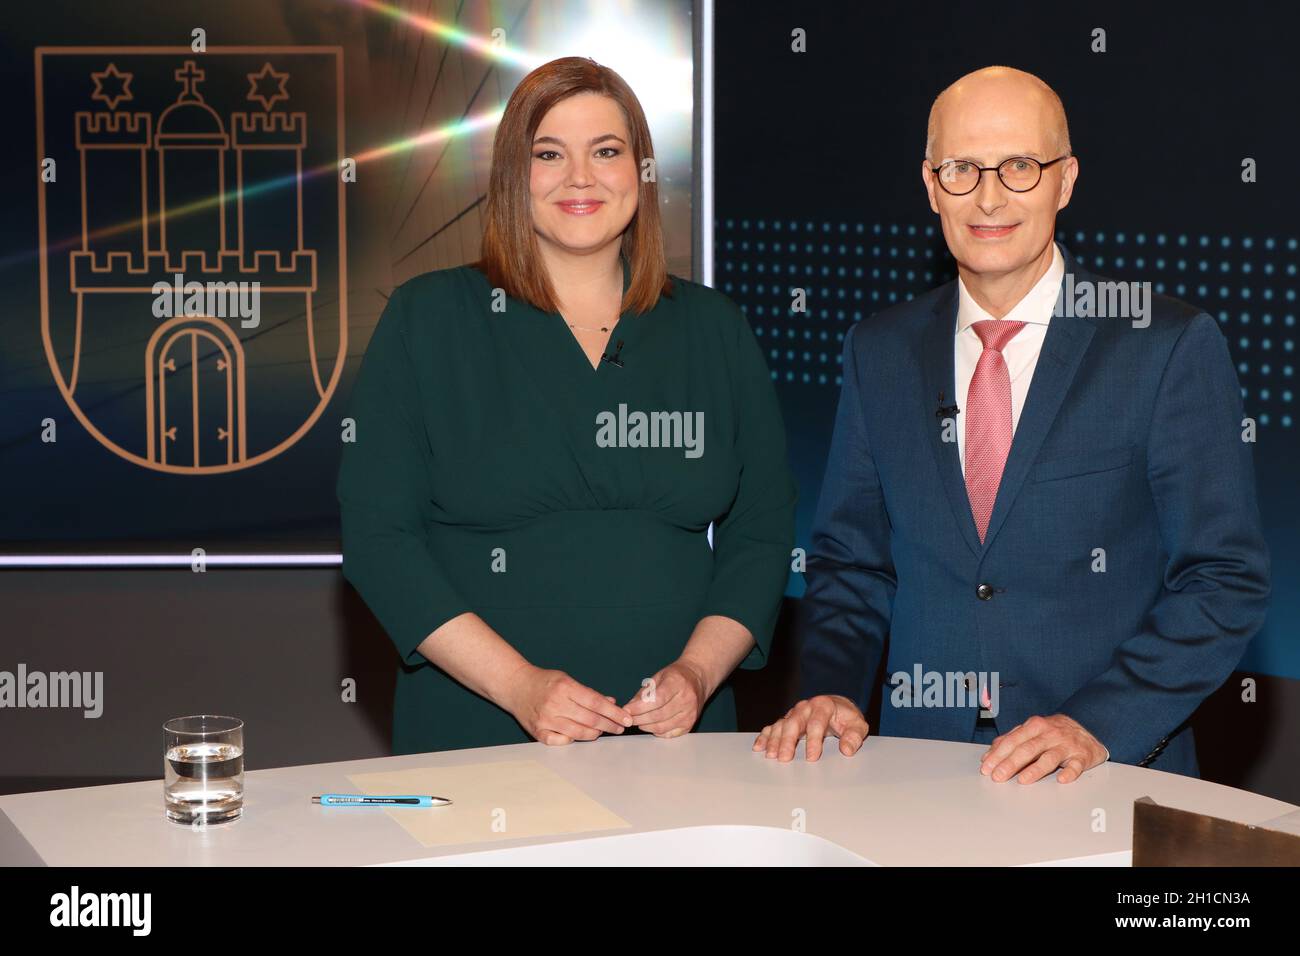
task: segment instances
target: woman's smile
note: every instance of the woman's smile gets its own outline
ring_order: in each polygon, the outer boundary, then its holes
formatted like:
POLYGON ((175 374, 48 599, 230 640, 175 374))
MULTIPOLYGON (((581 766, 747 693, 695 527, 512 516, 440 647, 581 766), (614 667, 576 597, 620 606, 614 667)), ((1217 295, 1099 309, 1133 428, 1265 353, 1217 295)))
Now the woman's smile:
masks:
POLYGON ((583 216, 592 214, 600 210, 604 204, 601 200, 564 200, 557 203, 561 210, 571 215, 583 216))

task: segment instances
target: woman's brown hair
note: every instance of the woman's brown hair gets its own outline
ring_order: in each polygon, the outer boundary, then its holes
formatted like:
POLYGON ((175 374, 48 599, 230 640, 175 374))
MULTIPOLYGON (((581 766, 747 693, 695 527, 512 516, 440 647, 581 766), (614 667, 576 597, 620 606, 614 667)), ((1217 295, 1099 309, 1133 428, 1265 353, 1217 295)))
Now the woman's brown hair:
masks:
MULTIPOLYGON (((564 57, 549 62, 528 73, 511 95, 495 134, 480 259, 471 264, 485 274, 491 284, 545 312, 558 312, 556 296, 538 249, 531 213, 530 178, 534 136, 545 114, 560 101, 584 92, 608 96, 621 106, 631 139, 629 147, 639 172, 645 159, 654 157, 648 124, 635 94, 618 74, 588 58, 564 57)), ((621 251, 630 264, 630 284, 619 311, 645 312, 654 306, 661 294, 672 295, 672 283, 667 273, 656 179, 640 176, 637 209, 622 236, 621 251)))

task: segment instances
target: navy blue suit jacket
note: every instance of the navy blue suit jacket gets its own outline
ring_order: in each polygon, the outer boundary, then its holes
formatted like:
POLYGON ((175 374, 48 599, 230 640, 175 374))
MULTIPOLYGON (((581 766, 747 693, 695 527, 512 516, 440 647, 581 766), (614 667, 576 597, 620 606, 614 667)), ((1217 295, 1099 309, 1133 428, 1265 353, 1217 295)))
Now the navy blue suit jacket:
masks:
MULTIPOLYGON (((946 440, 939 406, 956 404, 954 354, 958 293, 954 282, 851 326, 844 343, 842 386, 832 443, 807 560, 806 589, 798 616, 802 694, 842 693, 865 710, 883 651, 888 650, 885 679, 896 673, 998 674, 998 730, 1003 733, 1034 715, 1067 714, 1107 745, 1112 760, 1196 776, 1198 769, 1188 716, 1234 669, 1264 618, 1269 590, 1269 559, 1258 512, 1250 444, 1244 441, 1240 386, 1221 331, 1212 317, 1181 301, 1154 295, 1145 329, 1128 319, 1053 315, 1037 362, 983 544, 972 517, 955 440, 946 440)), ((949 698, 949 706, 895 706, 896 690, 885 687, 880 734, 970 742, 978 713, 977 701, 949 698)), ((1098 282, 1065 253, 1067 280, 1098 282)))

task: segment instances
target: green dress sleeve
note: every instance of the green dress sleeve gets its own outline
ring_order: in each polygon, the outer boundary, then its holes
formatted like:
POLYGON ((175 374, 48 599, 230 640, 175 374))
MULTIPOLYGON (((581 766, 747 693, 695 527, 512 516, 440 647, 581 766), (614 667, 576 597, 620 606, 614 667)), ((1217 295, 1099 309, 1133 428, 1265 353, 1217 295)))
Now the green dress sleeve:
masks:
POLYGON ((380 318, 366 352, 350 398, 349 415, 355 422, 354 441, 344 443, 336 490, 341 510, 343 575, 356 588, 392 640, 405 664, 425 663, 417 646, 440 625, 470 609, 430 553, 423 538, 432 509, 429 475, 431 452, 422 417, 417 383, 407 344, 406 299, 410 292, 407 284, 395 290, 380 318))
POLYGON ((713 525, 714 571, 701 616, 720 615, 734 619, 751 631, 756 645, 738 666, 756 670, 765 664, 788 577, 794 536, 794 517, 797 488, 787 461, 785 429, 777 397, 762 351, 742 310, 725 297, 724 306, 734 317, 729 360, 736 420, 736 447, 741 460, 741 473, 736 496, 726 514, 713 525))

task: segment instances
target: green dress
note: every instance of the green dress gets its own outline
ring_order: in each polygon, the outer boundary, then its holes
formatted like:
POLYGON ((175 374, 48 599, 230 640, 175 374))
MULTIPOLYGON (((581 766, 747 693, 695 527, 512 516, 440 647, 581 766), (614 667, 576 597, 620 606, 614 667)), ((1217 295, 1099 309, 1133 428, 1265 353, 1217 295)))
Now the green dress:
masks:
MULTIPOLYGON (((700 617, 724 614, 749 628, 757 643, 740 666, 763 666, 790 566, 796 490, 788 465, 781 414, 764 357, 742 311, 722 293, 674 276, 674 293, 643 314, 624 313, 610 337, 622 366, 603 361, 594 370, 562 316, 495 292, 478 269, 463 266, 420 275, 396 289, 374 331, 346 412, 356 423, 352 441, 345 443, 337 486, 342 518, 343 571, 384 627, 401 657, 395 695, 393 751, 400 754, 531 741, 510 713, 463 687, 417 652, 417 647, 437 626, 473 610, 535 666, 558 669, 623 705, 643 682, 679 656, 700 617), (712 548, 705 532, 715 522, 712 548)), ((725 683, 703 709, 696 731, 736 730, 733 690, 725 683)))

